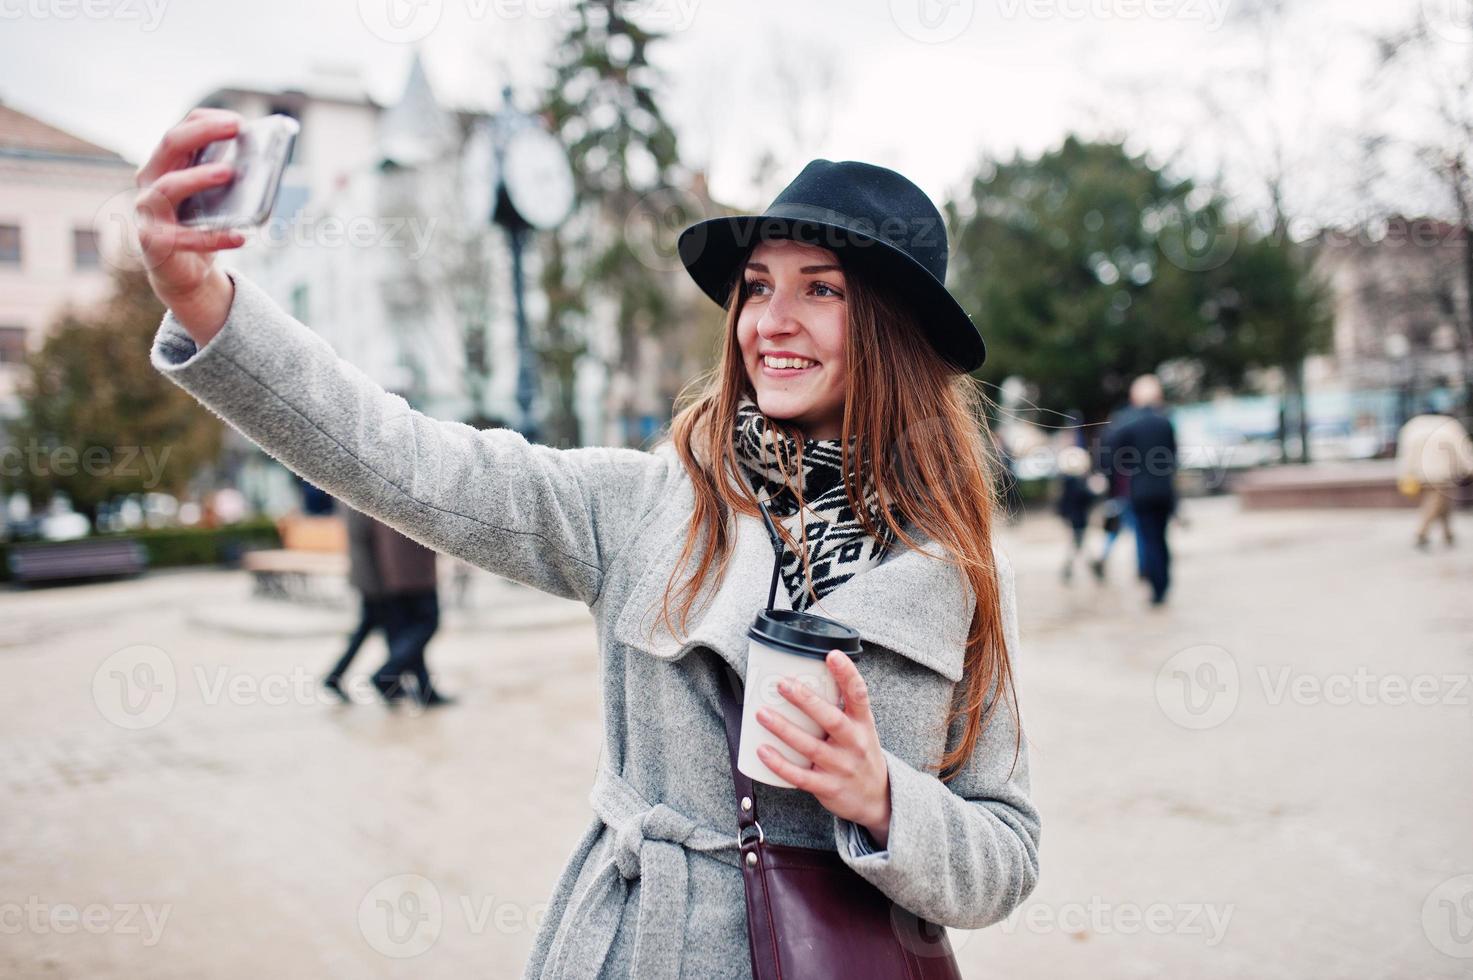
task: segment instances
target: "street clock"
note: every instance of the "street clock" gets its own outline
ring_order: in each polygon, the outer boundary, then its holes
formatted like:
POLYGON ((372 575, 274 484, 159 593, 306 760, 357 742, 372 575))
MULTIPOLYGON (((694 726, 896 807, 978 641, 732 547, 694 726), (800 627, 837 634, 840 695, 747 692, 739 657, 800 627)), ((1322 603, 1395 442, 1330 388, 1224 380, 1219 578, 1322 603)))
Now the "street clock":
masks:
POLYGON ((565 220, 571 211, 574 198, 573 174, 564 149, 554 136, 535 124, 515 130, 510 134, 502 161, 500 178, 507 199, 517 218, 534 229, 547 230, 555 227, 565 220))

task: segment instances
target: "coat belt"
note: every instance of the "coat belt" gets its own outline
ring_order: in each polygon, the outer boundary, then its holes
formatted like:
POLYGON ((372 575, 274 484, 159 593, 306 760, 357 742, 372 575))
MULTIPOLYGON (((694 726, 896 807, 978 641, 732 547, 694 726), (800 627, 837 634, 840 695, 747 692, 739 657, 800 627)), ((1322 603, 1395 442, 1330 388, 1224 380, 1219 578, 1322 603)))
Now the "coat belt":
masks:
POLYGON ((590 796, 590 803, 613 837, 613 852, 570 903, 566 918, 546 959, 545 980, 596 980, 610 954, 633 879, 642 880, 631 974, 641 980, 679 980, 688 897, 688 850, 704 852, 739 867, 736 832, 722 833, 702 826, 663 803, 650 804, 625 779, 601 765, 590 796))

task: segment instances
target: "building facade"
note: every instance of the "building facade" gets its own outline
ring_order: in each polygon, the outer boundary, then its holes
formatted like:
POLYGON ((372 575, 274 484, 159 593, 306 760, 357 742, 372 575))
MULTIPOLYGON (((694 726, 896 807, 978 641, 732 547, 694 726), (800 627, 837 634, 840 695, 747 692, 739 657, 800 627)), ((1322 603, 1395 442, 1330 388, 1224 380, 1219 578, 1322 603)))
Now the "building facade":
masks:
POLYGON ((123 250, 137 166, 118 155, 0 101, 0 424, 18 417, 17 388, 25 355, 38 347, 48 328, 68 306, 81 310, 105 299, 111 290, 109 268, 123 250))

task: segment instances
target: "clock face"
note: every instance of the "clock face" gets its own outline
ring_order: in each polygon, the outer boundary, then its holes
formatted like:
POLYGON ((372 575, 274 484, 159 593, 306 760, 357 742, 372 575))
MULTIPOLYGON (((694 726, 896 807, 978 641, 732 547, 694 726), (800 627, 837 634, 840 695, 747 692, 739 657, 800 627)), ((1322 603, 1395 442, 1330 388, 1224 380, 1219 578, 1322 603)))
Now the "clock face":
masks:
POLYGON ((566 219, 572 207, 574 195, 573 175, 563 148, 552 135, 541 129, 529 127, 512 136, 503 162, 503 179, 510 201, 522 218, 535 228, 546 229, 554 227, 566 219))

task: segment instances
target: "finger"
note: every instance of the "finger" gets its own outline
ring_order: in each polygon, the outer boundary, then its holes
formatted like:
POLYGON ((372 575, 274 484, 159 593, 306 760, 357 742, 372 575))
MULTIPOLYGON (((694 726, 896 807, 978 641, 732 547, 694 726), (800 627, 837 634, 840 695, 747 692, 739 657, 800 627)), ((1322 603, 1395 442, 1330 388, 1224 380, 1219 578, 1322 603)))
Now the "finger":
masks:
POLYGON ((853 744, 850 719, 840 710, 815 694, 808 686, 786 678, 779 682, 778 689, 781 694, 821 726, 830 737, 846 745, 853 744))
POLYGON ((808 733, 777 712, 767 708, 760 708, 757 713, 758 720, 782 741, 823 770, 841 776, 852 774, 853 768, 844 754, 833 743, 822 740, 808 733))
POLYGON ((138 171, 135 180, 136 186, 143 187, 151 184, 165 173, 185 166, 196 150, 214 141, 231 138, 238 134, 242 118, 238 113, 220 109, 196 109, 165 133, 149 159, 138 171))
POLYGON ((170 172, 161 177, 139 194, 135 202, 135 210, 141 220, 165 224, 175 223, 178 204, 194 193, 227 183, 234 175, 230 165, 210 164, 170 172))
POLYGON ((245 234, 235 229, 197 229, 173 225, 139 229, 139 241, 146 247, 198 251, 230 246, 234 247, 244 243, 245 234))
POLYGON ((845 713, 860 725, 874 725, 866 682, 852 659, 841 651, 835 650, 828 655, 826 663, 838 686, 843 695, 845 713))
POLYGON ((245 236, 240 232, 230 229, 191 229, 173 225, 154 227, 140 226, 138 230, 139 245, 149 268, 156 268, 173 254, 180 252, 209 252, 240 247, 245 241, 245 236))
POLYGON ((773 773, 793 784, 797 788, 821 796, 831 795, 832 786, 829 784, 833 777, 811 769, 804 768, 791 762, 778 750, 768 745, 763 745, 758 748, 759 757, 773 773))

